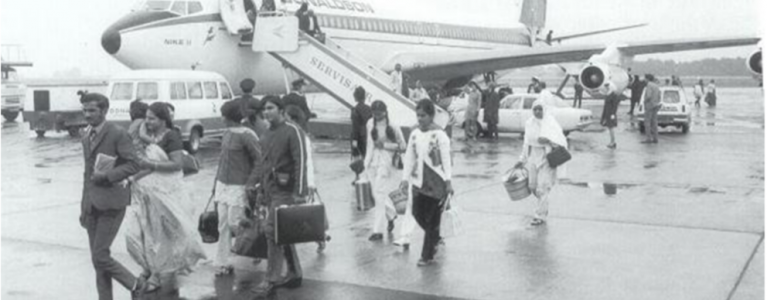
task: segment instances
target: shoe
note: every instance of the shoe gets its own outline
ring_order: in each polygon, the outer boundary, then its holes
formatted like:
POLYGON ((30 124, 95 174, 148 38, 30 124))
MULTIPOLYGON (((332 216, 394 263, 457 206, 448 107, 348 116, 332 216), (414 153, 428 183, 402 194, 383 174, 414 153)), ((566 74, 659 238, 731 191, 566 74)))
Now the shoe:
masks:
POLYGON ((403 247, 403 250, 407 251, 408 249, 409 251, 409 245, 410 245, 409 241, 408 241, 404 239, 399 239, 393 242, 394 245, 403 247))
POLYGON ((419 267, 422 267, 431 265, 435 263, 434 259, 425 259, 421 258, 417 263, 418 268, 419 267))
POLYGON ((652 140, 651 143, 655 144, 659 143, 658 142, 657 138, 656 140, 652 140))
POLYGON ((379 241, 383 239, 383 234, 379 233, 374 233, 369 237, 369 241, 379 241))
POLYGON ((616 143, 610 143, 612 144, 608 144, 607 147, 607 148, 612 149, 616 149, 617 145, 616 143))
POLYGON ((227 276, 232 274, 233 273, 234 267, 232 266, 222 266, 215 272, 215 276, 218 277, 227 276))
POLYGON ((271 282, 265 281, 263 281, 258 285, 251 290, 254 295, 254 298, 263 298, 267 297, 271 295, 275 292, 276 288, 275 284, 271 282))
POLYGON ((275 285, 276 287, 292 289, 299 288, 302 284, 302 277, 290 277, 286 278, 281 282, 275 285))

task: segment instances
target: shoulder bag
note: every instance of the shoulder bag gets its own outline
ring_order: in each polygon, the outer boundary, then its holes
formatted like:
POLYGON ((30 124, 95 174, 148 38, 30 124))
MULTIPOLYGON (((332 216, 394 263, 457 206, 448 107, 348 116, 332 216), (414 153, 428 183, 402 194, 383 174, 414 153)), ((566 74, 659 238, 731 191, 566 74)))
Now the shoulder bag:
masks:
POLYGON ((545 156, 551 168, 555 168, 563 164, 571 159, 571 154, 564 147, 560 146, 556 146, 545 156))

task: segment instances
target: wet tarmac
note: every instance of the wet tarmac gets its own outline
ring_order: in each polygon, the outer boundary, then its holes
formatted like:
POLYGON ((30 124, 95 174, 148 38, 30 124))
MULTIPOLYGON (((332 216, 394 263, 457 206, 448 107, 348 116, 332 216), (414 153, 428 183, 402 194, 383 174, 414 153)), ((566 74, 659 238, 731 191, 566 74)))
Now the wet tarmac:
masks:
MULTIPOLYGON (((416 268, 423 233, 416 229, 409 252, 392 245, 392 235, 379 242, 368 242, 373 213, 355 210, 347 141, 316 140, 317 184, 328 209, 332 239, 324 253, 317 253, 315 244, 298 245, 304 272, 304 287, 294 290, 280 290, 273 299, 764 299, 764 110, 761 89, 720 89, 718 107, 693 110, 693 125, 688 135, 671 128, 662 130, 659 145, 639 144, 643 137, 631 123, 626 102, 620 106, 616 151, 605 147, 610 137, 597 125, 569 135, 573 160, 567 164, 566 177, 552 192, 549 223, 543 227, 529 227, 534 200, 510 201, 498 178, 517 161, 522 141, 518 134, 502 134, 500 141, 464 142, 458 128, 453 140, 455 205, 461 208, 464 232, 441 246, 435 266, 416 268)), ((79 141, 59 132, 38 140, 24 122, 2 124, 2 299, 96 299, 94 275, 89 256, 86 233, 77 222, 82 185, 82 151, 79 141)), ((247 299, 246 295, 232 292, 233 285, 243 290, 262 279, 266 264, 241 259, 236 277, 214 279, 212 265, 202 263, 194 274, 181 278, 180 296, 185 299, 247 299)), ((194 206, 200 211, 208 197, 220 148, 216 140, 207 140, 199 154, 204 170, 187 178, 194 206)), ((115 257, 138 273, 138 268, 127 254, 121 232, 112 248, 115 257)), ((583 106, 601 116, 601 102, 588 100, 583 106)), ((115 286, 116 299, 129 299, 128 293, 115 286)), ((216 253, 214 245, 204 246, 211 257, 216 253)))

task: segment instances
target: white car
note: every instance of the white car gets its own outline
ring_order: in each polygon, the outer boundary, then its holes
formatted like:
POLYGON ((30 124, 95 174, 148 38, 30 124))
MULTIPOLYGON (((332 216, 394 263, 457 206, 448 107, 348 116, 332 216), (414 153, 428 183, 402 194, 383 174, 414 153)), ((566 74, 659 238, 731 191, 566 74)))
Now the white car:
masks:
MULTIPOLYGON (((691 122, 691 103, 689 102, 683 89, 677 86, 664 86, 660 87, 661 95, 661 109, 658 114, 658 126, 664 128, 670 126, 675 126, 684 133, 688 133, 691 122)), ((637 115, 638 128, 641 134, 645 132, 645 108, 642 102, 640 103, 637 115)), ((644 99, 644 91, 640 99, 644 99)))
MULTIPOLYGON (((591 110, 573 108, 563 100, 547 92, 540 94, 517 94, 509 95, 503 98, 500 103, 498 129, 499 133, 524 133, 525 124, 529 118, 533 116, 532 107, 533 103, 540 97, 545 97, 544 101, 548 106, 552 108, 550 112, 558 122, 566 135, 573 131, 581 130, 594 122, 591 110)), ((464 96, 455 98, 448 109, 455 115, 455 125, 465 127, 465 111, 468 101, 468 96, 464 96)), ((478 120, 481 134, 487 127, 487 123, 483 121, 484 109, 480 109, 478 120)))

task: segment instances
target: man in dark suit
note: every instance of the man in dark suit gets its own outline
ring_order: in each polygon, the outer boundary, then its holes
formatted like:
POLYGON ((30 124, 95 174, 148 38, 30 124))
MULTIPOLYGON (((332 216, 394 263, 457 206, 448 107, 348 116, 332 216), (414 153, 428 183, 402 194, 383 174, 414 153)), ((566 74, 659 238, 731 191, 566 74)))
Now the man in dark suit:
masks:
POLYGON ((123 128, 106 121, 105 117, 109 109, 109 101, 104 95, 93 93, 82 96, 81 101, 85 119, 89 125, 82 140, 85 162, 84 183, 82 196, 80 222, 88 234, 92 260, 96 273, 97 290, 100 300, 109 300, 113 299, 112 288, 112 279, 116 280, 127 289, 131 290, 135 298, 145 287, 143 280, 139 280, 126 268, 110 256, 110 247, 118 231, 130 201, 130 188, 121 182, 140 170, 130 137, 123 128), (98 156, 115 158, 114 166, 95 168, 98 156))
POLYGON ((308 119, 316 117, 316 115, 311 112, 308 106, 306 97, 303 92, 304 87, 306 83, 303 79, 299 79, 292 82, 292 91, 282 99, 285 107, 292 105, 296 106, 302 110, 308 121, 308 119))

